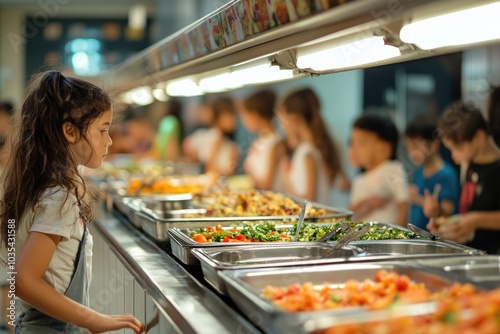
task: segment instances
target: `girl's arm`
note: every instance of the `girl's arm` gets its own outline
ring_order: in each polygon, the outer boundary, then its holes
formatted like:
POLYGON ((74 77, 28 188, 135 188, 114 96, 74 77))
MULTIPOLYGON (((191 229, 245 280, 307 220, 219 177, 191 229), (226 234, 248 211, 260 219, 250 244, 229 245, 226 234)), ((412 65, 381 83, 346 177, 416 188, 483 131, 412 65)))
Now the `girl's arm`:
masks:
POLYGON ((216 140, 213 145, 207 160, 206 165, 206 172, 211 173, 217 173, 219 172, 217 166, 217 158, 221 147, 223 142, 223 137, 221 134, 216 140))
POLYGON ((269 163, 266 169, 266 175, 262 181, 256 180, 254 176, 252 171, 247 171, 255 182, 256 187, 263 189, 269 189, 272 187, 273 181, 276 175, 276 171, 279 162, 285 151, 284 143, 280 142, 273 146, 273 148, 270 153, 270 158, 269 163))
POLYGON ((285 174, 285 186, 287 193, 300 197, 307 200, 314 201, 316 196, 316 172, 315 174, 316 166, 315 161, 312 155, 306 155, 306 165, 304 178, 306 183, 306 192, 300 194, 295 192, 292 183, 298 180, 290 180, 289 174, 285 174))
POLYGON ((316 196, 316 179, 317 177, 315 172, 316 168, 316 163, 312 155, 308 155, 306 158, 306 175, 305 175, 307 182, 307 188, 306 193, 302 195, 304 198, 309 200, 314 201, 316 196))
POLYGON ((136 333, 143 333, 145 326, 131 315, 122 315, 110 316, 99 313, 74 301, 57 291, 43 279, 57 246, 61 239, 60 236, 36 232, 30 232, 24 245, 17 259, 16 268, 16 295, 38 310, 60 321, 72 324, 76 326, 88 329, 92 333, 98 333, 127 328, 131 329, 136 333))

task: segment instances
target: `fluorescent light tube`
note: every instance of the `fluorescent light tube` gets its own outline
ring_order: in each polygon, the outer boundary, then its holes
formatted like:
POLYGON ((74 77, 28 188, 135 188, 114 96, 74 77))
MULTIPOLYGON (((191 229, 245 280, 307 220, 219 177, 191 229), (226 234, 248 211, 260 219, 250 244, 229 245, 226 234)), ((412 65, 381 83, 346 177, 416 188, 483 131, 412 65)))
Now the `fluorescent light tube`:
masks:
POLYGON ((202 90, 207 93, 212 93, 223 92, 228 90, 237 88, 241 87, 241 84, 237 82, 232 80, 229 73, 225 73, 221 74, 209 76, 199 80, 199 84, 202 90))
POLYGON ((166 93, 165 89, 159 88, 155 88, 154 90, 153 88, 152 94, 156 100, 163 102, 167 101, 168 99, 168 97, 166 93))
POLYGON ((138 105, 143 106, 148 105, 152 103, 154 99, 153 98, 150 87, 144 86, 143 87, 139 87, 134 89, 130 91, 130 97, 133 102, 138 105))
POLYGON ((380 36, 373 36, 368 38, 354 42, 337 46, 321 49, 317 46, 313 46, 305 49, 299 49, 298 53, 297 66, 302 69, 312 69, 317 71, 321 71, 352 67, 375 62, 395 57, 401 55, 400 50, 396 47, 385 45, 384 38, 380 36))
POLYGON ((238 83, 242 85, 264 83, 285 80, 293 78, 293 70, 282 70, 277 66, 272 65, 268 64, 263 64, 259 65, 242 69, 237 69, 233 70, 230 74, 230 81, 233 82, 238 83))
POLYGON ((166 91, 169 96, 194 96, 201 95, 205 92, 191 79, 181 79, 177 80, 171 82, 167 84, 166 91))
POLYGON ((464 45, 497 39, 500 39, 500 1, 490 4, 433 17, 416 21, 404 26, 400 32, 400 37, 403 42, 416 44, 420 48, 426 50, 450 46, 464 45))

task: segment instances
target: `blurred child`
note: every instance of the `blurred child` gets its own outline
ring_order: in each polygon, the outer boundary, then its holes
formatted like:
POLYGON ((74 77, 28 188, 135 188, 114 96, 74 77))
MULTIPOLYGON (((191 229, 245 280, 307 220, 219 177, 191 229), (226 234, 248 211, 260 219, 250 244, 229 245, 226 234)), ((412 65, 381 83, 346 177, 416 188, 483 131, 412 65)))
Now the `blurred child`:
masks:
POLYGON ((438 197, 441 213, 446 216, 451 216, 458 210, 459 186, 459 181, 458 174, 454 167, 443 161, 439 153, 440 143, 436 134, 437 126, 432 122, 424 120, 416 120, 407 127, 405 134, 405 141, 410 159, 413 163, 419 167, 414 173, 412 183, 410 187, 410 201, 411 205, 410 218, 410 223, 424 229, 429 221, 429 218, 425 216, 423 209, 424 199, 424 193, 431 193, 439 189, 438 197))
POLYGON ((273 120, 275 115, 274 109, 276 97, 272 91, 268 90, 261 90, 249 96, 243 100, 241 111, 242 120, 245 127, 252 133, 257 133, 258 137, 252 144, 244 163, 244 170, 252 179, 256 187, 262 189, 271 189, 275 191, 282 191, 280 183, 279 173, 277 171, 278 164, 280 160, 285 152, 285 147, 280 136, 276 131, 273 124, 273 120))
POLYGON ((239 155, 239 149, 236 143, 229 138, 235 132, 237 124, 237 112, 233 101, 228 98, 217 98, 208 104, 212 114, 212 121, 210 129, 202 129, 198 130, 185 140, 184 147, 187 155, 191 161, 204 163, 206 172, 214 173, 227 176, 233 174, 236 169, 239 155))
MULTIPOLYGON (((462 188, 459 203, 460 218, 456 223, 439 225, 434 219, 429 223, 428 228, 432 233, 441 235, 445 238, 476 248, 481 249, 491 254, 496 254, 500 248, 500 152, 487 132, 487 124, 482 114, 475 106, 457 102, 448 107, 439 120, 438 129, 444 144, 451 151, 453 160, 458 164, 467 162, 468 166, 462 188)), ((438 217, 442 215, 441 208, 436 198, 427 194, 424 210, 429 217, 438 217)))
POLYGON ((329 205, 330 201, 330 195, 334 181, 339 176, 346 178, 341 163, 337 147, 334 143, 322 119, 320 112, 320 103, 315 93, 309 87, 289 94, 283 101, 279 110, 280 119, 287 138, 287 143, 293 150, 291 161, 287 158, 283 158, 280 167, 284 178, 285 188, 287 193, 306 199, 329 205))
POLYGON ((152 151, 152 156, 158 159, 169 161, 178 160, 181 155, 181 144, 183 136, 183 122, 181 117, 182 105, 178 100, 170 100, 165 103, 166 109, 164 117, 160 120, 154 141, 152 151))
POLYGON ((406 227, 408 215, 409 195, 407 176, 402 165, 396 158, 399 134, 395 126, 391 120, 377 115, 366 114, 357 119, 354 124, 351 139, 350 155, 351 163, 355 166, 361 168, 364 172, 356 177, 353 182, 351 196, 351 208, 354 212, 356 219, 367 221, 375 221, 398 224, 406 227))

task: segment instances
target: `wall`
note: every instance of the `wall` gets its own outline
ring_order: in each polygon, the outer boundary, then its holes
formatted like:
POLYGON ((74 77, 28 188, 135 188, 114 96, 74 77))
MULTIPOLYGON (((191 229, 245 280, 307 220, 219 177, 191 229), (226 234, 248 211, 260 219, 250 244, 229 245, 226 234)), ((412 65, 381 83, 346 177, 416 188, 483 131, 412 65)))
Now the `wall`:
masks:
POLYGON ((12 44, 8 37, 18 36, 23 36, 23 24, 24 14, 22 10, 0 7, 0 100, 9 100, 19 107, 22 102, 24 94, 24 79, 25 75, 24 64, 24 43, 21 42, 12 44))

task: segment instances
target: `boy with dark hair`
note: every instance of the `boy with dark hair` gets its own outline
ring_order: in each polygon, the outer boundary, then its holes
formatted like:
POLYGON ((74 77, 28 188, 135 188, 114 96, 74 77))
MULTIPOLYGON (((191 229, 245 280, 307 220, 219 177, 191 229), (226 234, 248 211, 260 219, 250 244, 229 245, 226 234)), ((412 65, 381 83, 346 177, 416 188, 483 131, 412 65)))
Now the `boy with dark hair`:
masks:
POLYGON ((409 196, 407 176, 401 163, 396 160, 399 134, 393 122, 389 119, 377 115, 365 114, 355 121, 351 137, 350 158, 352 165, 361 168, 364 172, 354 178, 351 194, 351 209, 355 214, 355 219, 393 223, 406 227, 408 216, 408 208, 409 196))
POLYGON ((424 229, 429 221, 428 217, 425 216, 423 209, 425 194, 435 193, 438 198, 441 214, 444 216, 450 216, 457 212, 458 207, 459 189, 459 179, 458 174, 453 166, 443 161, 439 153, 440 147, 440 142, 436 133, 437 127, 435 123, 428 120, 419 119, 412 122, 407 128, 405 134, 405 141, 409 157, 414 164, 419 167, 415 170, 410 188, 410 223, 424 229))
MULTIPOLYGON (((456 102, 447 108, 440 119, 438 125, 438 130, 446 147, 451 150, 452 156, 456 164, 467 162, 468 166, 462 188, 459 204, 460 219, 455 223, 439 225, 434 219, 428 226, 432 233, 440 234, 445 238, 476 248, 481 249, 491 254, 496 254, 500 248, 500 152, 489 135, 486 121, 480 111, 473 105, 456 102)), ((427 195, 424 211, 431 217, 440 217, 441 211, 437 199, 427 195)))

